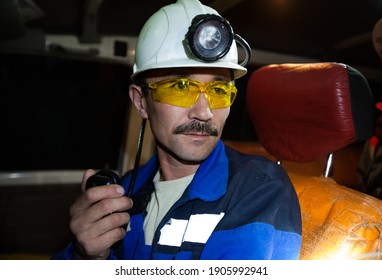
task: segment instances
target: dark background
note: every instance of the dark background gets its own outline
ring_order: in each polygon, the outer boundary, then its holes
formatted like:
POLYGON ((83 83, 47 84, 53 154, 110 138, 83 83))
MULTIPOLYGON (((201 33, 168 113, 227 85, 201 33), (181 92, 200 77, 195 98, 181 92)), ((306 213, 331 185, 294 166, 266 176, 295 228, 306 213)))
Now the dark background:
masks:
MULTIPOLYGON (((85 43, 107 35, 137 36, 141 28, 150 15, 164 5, 176 1, 152 0, 112 0, 96 1, 74 0, 0 0, 0 175, 16 172, 47 170, 81 170, 87 168, 119 168, 123 148, 129 99, 127 93, 132 64, 94 59, 80 59, 76 56, 65 57, 36 53, 34 48, 44 48, 44 34, 75 35, 85 43), (85 32, 85 22, 94 27, 93 32, 85 32), (96 7, 88 18, 86 12, 92 4, 96 7), (27 37, 33 39, 21 43, 27 37)), ((202 3, 214 8, 232 24, 235 32, 245 38, 253 49, 253 56, 248 67, 249 73, 264 65, 274 63, 334 61, 347 64, 361 71, 369 82, 377 102, 382 100, 382 78, 381 61, 373 47, 372 40, 372 30, 382 15, 382 1, 369 0, 206 0, 202 3)), ((69 207, 79 193, 79 184, 58 183, 14 186, 0 185, 0 258, 45 258, 63 247, 71 237, 68 228, 68 215, 69 207)), ((248 119, 244 101, 246 85, 249 75, 237 80, 239 92, 224 130, 223 139, 232 140, 256 140, 256 133, 248 119)))

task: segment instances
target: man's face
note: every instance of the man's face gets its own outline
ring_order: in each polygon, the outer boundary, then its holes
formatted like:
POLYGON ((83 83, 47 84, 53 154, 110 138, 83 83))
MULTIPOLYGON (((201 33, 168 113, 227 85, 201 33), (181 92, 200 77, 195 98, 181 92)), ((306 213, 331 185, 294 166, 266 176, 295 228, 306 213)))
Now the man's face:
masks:
MULTIPOLYGON (((211 109, 205 95, 201 94, 193 106, 189 108, 185 108, 154 101, 152 101, 150 89, 149 93, 145 100, 145 110, 147 114, 153 134, 157 142, 159 156, 185 163, 198 163, 204 160, 213 150, 221 136, 224 125, 230 111, 230 107, 219 109, 211 109)), ((201 82, 209 82, 222 79, 227 81, 231 81, 231 71, 224 69, 217 69, 213 70, 209 69, 194 69, 181 76, 201 82)), ((175 77, 180 77, 177 75, 168 75, 147 79, 147 82, 155 82, 175 77)))

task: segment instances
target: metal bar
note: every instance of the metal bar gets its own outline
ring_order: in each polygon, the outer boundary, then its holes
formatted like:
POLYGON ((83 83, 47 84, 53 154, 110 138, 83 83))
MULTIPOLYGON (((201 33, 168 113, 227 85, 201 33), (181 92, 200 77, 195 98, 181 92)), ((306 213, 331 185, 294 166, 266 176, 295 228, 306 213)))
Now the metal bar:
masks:
POLYGON ((333 158, 333 153, 330 153, 327 158, 326 166, 325 167, 323 176, 327 178, 328 177, 330 176, 331 168, 332 168, 333 158))

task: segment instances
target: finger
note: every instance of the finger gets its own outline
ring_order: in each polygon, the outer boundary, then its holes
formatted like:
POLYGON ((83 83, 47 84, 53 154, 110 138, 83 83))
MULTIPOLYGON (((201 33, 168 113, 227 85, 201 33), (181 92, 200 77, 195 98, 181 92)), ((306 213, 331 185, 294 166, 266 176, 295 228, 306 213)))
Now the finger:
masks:
POLYGON ((126 230, 121 227, 118 227, 108 231, 103 234, 92 239, 79 239, 78 241, 87 255, 90 256, 97 256, 102 258, 102 257, 105 253, 109 251, 110 247, 115 243, 124 238, 125 234, 126 234, 126 230))
POLYGON ((93 221, 97 221, 101 219, 106 216, 116 212, 121 212, 125 211, 125 212, 131 208, 132 208, 133 204, 131 199, 125 196, 121 196, 123 197, 116 198, 104 199, 98 202, 89 208, 88 212, 88 216, 89 220, 93 221))
POLYGON ((120 186, 114 185, 108 185, 108 186, 93 188, 94 190, 91 189, 81 195, 70 208, 70 217, 71 215, 70 226, 71 230, 75 235, 81 233, 87 232, 89 228, 93 226, 93 224, 111 213, 116 212, 125 211, 133 207, 133 201, 129 198, 125 196, 116 197, 108 198, 101 198, 105 195, 100 195, 101 199, 99 199, 98 193, 102 192, 102 189, 111 190, 110 192, 105 192, 111 196, 121 195, 118 191, 115 195, 115 188, 121 188, 120 186), (90 198, 93 192, 95 198, 90 198))
POLYGON ((96 173, 96 171, 92 169, 87 169, 89 170, 86 170, 83 174, 81 186, 81 189, 84 193, 86 188, 86 183, 89 177, 90 177, 96 173))
POLYGON ((126 230, 125 225, 129 223, 130 219, 130 215, 126 212, 118 212, 107 216, 100 220, 90 225, 87 229, 80 232, 76 235, 76 239, 82 248, 86 255, 93 256, 98 256, 98 257, 108 250, 114 243, 120 240, 125 236, 126 230))
POLYGON ((94 188, 90 188, 79 197, 77 199, 73 205, 73 212, 83 211, 99 201, 110 198, 117 198, 123 196, 125 191, 123 187, 118 185, 104 185, 106 186, 101 186, 94 188))
POLYGON ((110 231, 112 231, 119 227, 123 227, 130 222, 130 215, 126 212, 117 212, 106 216, 99 220, 93 223, 88 225, 85 229, 78 233, 78 237, 77 235, 78 240, 83 241, 81 242, 90 241, 96 239, 110 231))
POLYGON ((130 221, 130 215, 126 212, 116 212, 106 216, 100 220, 95 223, 95 225, 94 229, 97 229, 90 235, 94 238, 97 238, 117 228, 122 227, 126 230, 125 225, 127 225, 130 221))

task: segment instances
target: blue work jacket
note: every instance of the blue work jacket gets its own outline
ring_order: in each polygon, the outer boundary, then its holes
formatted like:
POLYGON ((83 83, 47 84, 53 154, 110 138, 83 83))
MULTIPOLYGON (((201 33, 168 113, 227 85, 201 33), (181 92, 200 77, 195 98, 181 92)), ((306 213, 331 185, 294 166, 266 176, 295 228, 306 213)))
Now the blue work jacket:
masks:
MULTIPOLYGON (((243 154, 225 146, 220 140, 218 145, 205 161, 200 165, 193 179, 181 197, 171 208, 161 221, 157 229, 153 241, 145 242, 143 227, 146 208, 154 188, 152 180, 159 167, 158 159, 156 155, 139 169, 133 194, 134 208, 131 213, 130 227, 124 239, 114 245, 109 258, 114 259, 208 259, 212 260, 223 259, 267 260, 272 259, 298 259, 301 245, 301 219, 299 203, 293 186, 284 169, 275 163, 263 157, 243 154)), ((64 251, 56 255, 57 259, 72 259, 73 244, 70 244, 64 251)), ((128 188, 131 177, 130 173, 123 181, 123 187, 128 188)))

